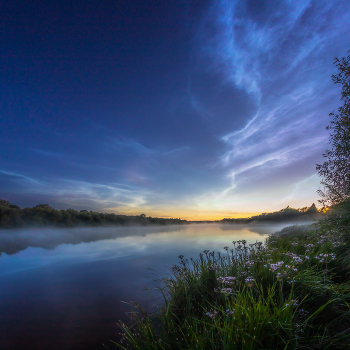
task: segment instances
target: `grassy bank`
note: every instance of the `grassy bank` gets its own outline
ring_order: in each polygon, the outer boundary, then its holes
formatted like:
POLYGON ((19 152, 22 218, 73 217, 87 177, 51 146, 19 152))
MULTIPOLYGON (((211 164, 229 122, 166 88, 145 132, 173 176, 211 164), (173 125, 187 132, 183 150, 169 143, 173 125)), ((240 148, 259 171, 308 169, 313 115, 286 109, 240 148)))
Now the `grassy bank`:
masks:
POLYGON ((157 314, 147 316, 142 307, 134 316, 133 325, 129 327, 121 323, 123 337, 120 346, 126 349, 349 349, 350 311, 349 307, 350 297, 349 279, 350 267, 350 244, 336 232, 293 227, 270 237, 263 243, 248 244, 245 240, 234 242, 221 253, 205 251, 196 259, 190 259, 180 256, 180 262, 172 268, 171 273, 162 280, 161 292, 164 298, 164 305, 157 314))

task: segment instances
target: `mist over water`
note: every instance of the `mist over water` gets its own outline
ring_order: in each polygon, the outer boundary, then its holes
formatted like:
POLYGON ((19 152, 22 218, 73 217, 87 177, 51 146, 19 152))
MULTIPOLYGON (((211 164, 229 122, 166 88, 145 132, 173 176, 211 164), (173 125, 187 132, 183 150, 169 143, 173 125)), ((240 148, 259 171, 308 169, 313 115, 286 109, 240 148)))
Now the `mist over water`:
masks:
POLYGON ((142 226, 114 227, 109 227, 105 228, 97 227, 73 228, 64 229, 44 228, 39 229, 35 228, 31 229, 11 230, 0 230, 0 253, 14 254, 29 247, 37 247, 47 249, 53 249, 62 244, 74 244, 87 243, 104 240, 135 236, 145 236, 150 233, 157 234, 155 233, 175 232, 183 229, 181 225, 176 226, 167 226, 163 227, 155 226, 140 227, 142 226))
POLYGON ((13 231, 0 231, 0 312, 2 316, 0 320, 0 348, 5 350, 20 349, 76 349, 104 349, 103 342, 110 350, 115 347, 108 339, 117 340, 119 330, 117 325, 118 320, 128 321, 125 313, 132 310, 131 306, 121 301, 138 301, 150 311, 157 295, 154 289, 151 294, 143 289, 148 288, 152 290, 155 286, 154 278, 167 273, 172 265, 178 262, 178 255, 197 258, 199 253, 206 249, 224 252, 223 246, 230 246, 233 240, 245 239, 250 243, 257 241, 264 241, 267 235, 290 225, 291 223, 236 225, 200 224, 158 227, 77 228, 73 229, 32 229, 13 231))

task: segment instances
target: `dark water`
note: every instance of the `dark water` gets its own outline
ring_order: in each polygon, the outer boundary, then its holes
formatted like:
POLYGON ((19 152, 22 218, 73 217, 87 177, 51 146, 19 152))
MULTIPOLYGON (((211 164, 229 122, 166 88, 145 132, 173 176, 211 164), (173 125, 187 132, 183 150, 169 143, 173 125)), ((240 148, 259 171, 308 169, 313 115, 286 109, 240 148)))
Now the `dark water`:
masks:
POLYGON ((199 253, 206 249, 221 251, 234 240, 245 239, 250 243, 264 241, 267 235, 290 224, 230 225, 221 225, 216 224, 158 227, 96 228, 64 229, 35 229, 16 231, 0 231, 0 349, 5 350, 36 349, 64 350, 97 349, 116 349, 111 340, 118 340, 119 329, 117 325, 118 320, 127 321, 126 312, 132 311, 132 307, 121 301, 137 301, 150 310, 157 295, 143 290, 145 286, 151 290, 156 286, 152 279, 168 272, 168 268, 179 261, 178 255, 182 254, 186 257, 197 257, 199 253), (148 269, 159 271, 157 276, 154 271, 148 269))

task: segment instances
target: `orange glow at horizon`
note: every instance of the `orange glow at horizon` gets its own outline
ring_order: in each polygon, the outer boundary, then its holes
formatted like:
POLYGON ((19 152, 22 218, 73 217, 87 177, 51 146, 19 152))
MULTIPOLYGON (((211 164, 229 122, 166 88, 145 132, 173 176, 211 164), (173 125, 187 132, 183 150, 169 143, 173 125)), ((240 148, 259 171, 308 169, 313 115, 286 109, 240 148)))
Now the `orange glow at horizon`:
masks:
POLYGON ((136 215, 145 214, 146 216, 162 218, 179 218, 183 220, 194 221, 214 221, 221 220, 225 218, 248 218, 255 215, 259 215, 263 212, 241 212, 219 211, 199 211, 191 209, 187 210, 159 210, 151 208, 146 209, 144 208, 118 208, 114 209, 109 207, 106 211, 117 214, 124 215, 136 215))
POLYGON ((284 202, 280 201, 271 201, 269 204, 265 203, 250 203, 244 206, 236 206, 230 210, 230 209, 222 205, 222 210, 218 204, 212 209, 209 205, 205 205, 201 208, 197 206, 193 207, 186 206, 182 207, 176 206, 166 206, 162 208, 158 206, 145 205, 139 206, 120 207, 114 208, 112 207, 103 209, 102 211, 122 215, 136 215, 145 214, 146 216, 162 218, 179 218, 183 220, 194 221, 214 221, 221 220, 225 218, 230 218, 234 219, 241 218, 247 218, 265 213, 280 211, 288 206, 296 209, 305 207, 309 207, 313 203, 317 205, 317 201, 311 198, 304 200, 289 200, 284 202))

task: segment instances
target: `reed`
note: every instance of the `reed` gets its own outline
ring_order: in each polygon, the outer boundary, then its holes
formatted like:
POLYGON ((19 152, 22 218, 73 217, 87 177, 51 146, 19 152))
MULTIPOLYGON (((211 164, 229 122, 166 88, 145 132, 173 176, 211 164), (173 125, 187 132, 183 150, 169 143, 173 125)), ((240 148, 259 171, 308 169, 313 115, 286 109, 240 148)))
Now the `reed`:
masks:
POLYGON ((293 230, 287 235, 273 235, 264 242, 249 244, 244 240, 232 242, 232 247, 224 247, 224 253, 205 250, 196 260, 179 255, 179 263, 173 266, 168 275, 162 278, 159 290, 163 298, 163 305, 157 313, 149 316, 138 304, 131 327, 120 322, 123 336, 119 346, 124 349, 294 349, 349 349, 350 314, 349 310, 350 292, 348 277, 349 265, 347 257, 350 251, 350 245, 334 232, 327 232, 322 234, 318 231, 293 230))

